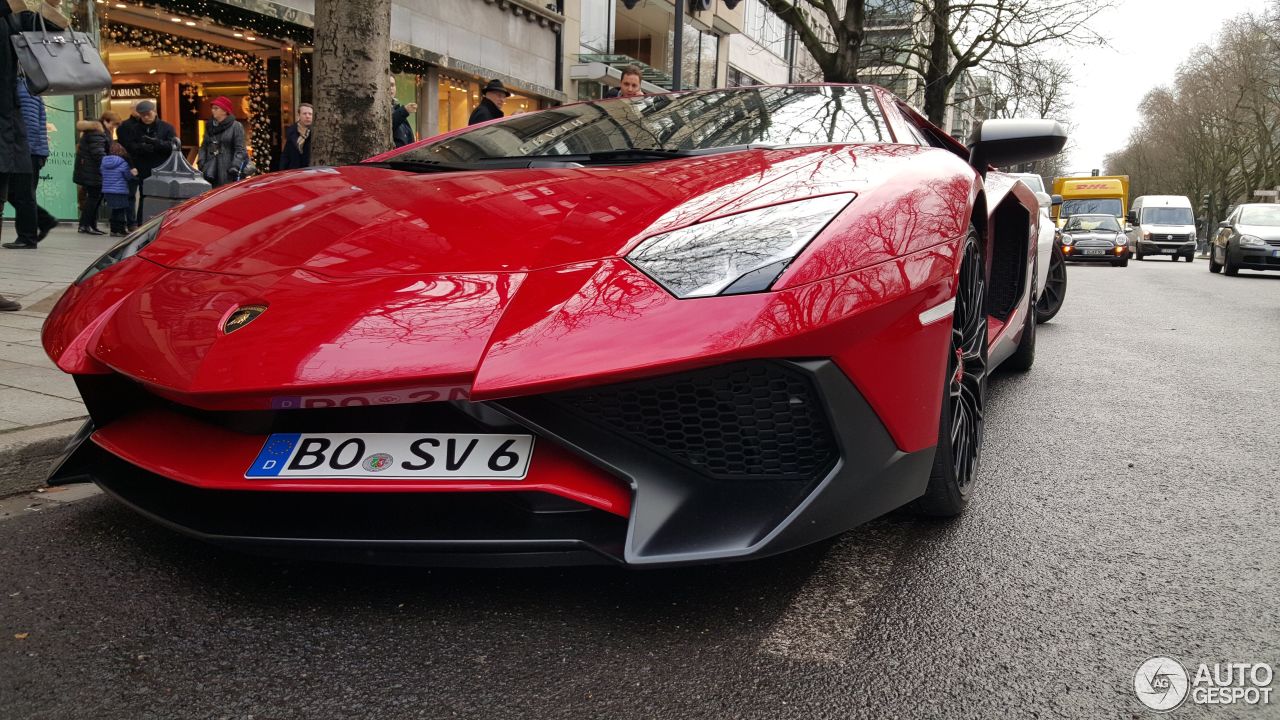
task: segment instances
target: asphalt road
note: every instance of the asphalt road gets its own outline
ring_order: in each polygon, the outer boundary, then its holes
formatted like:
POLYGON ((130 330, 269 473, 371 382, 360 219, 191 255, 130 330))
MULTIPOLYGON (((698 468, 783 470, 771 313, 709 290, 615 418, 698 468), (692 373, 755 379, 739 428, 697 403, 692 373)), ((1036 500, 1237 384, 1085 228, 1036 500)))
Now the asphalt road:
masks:
MULTIPOLYGON (((568 570, 436 571, 290 563, 248 557, 200 545, 153 526, 101 496, 0 519, 0 718, 388 718, 439 717, 841 718, 1154 717, 1134 697, 1133 672, 1151 655, 1169 655, 1186 663, 1280 661, 1280 392, 1280 274, 1230 278, 1208 274, 1207 265, 1155 260, 1119 268, 1071 265, 1067 306, 1040 331, 1037 365, 1030 373, 993 380, 979 498, 961 520, 937 523, 895 513, 826 545, 763 562, 677 571, 568 570)), ((1174 717, 1280 717, 1279 697, 1269 707, 1181 707, 1174 717)))

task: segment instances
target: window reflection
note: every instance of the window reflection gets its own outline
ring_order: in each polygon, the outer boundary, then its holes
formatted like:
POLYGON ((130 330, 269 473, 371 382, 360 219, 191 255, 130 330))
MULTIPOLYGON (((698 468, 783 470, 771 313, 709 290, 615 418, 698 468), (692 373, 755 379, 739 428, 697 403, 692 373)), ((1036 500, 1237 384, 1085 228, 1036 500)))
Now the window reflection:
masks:
POLYGON ((486 158, 571 155, 630 149, 698 150, 746 144, 891 143, 875 94, 864 87, 772 87, 725 90, 600 101, 523 114, 403 153, 399 159, 453 162, 467 162, 486 158))

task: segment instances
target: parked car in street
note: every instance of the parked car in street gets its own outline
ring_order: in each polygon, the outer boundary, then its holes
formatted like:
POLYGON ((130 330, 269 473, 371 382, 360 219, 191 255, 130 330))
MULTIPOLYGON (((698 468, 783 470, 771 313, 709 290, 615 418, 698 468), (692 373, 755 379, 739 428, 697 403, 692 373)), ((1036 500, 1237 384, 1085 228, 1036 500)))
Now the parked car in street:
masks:
POLYGON ((1222 272, 1230 276, 1237 275, 1240 269, 1257 270, 1280 270, 1280 204, 1268 203, 1251 203, 1239 205, 1231 212, 1227 219, 1219 224, 1219 229, 1210 246, 1209 268, 1212 273, 1222 272))
POLYGON ((1009 173, 1025 184, 1036 193, 1040 211, 1040 229, 1037 241, 1037 281, 1038 295, 1036 307, 1036 319, 1038 323, 1047 322, 1056 315, 1064 303, 1067 288, 1066 265, 1055 224, 1051 218, 1051 210, 1064 202, 1060 196, 1046 194, 1042 176, 1032 173, 1009 173))
POLYGON ((1141 261, 1148 255, 1168 255, 1173 262, 1180 257, 1191 263, 1194 259, 1197 239, 1194 213, 1190 200, 1184 196, 1152 195, 1137 197, 1127 218, 1132 227, 1127 232, 1131 252, 1136 259, 1141 261))
POLYGON ((906 504, 933 517, 958 515, 974 494, 984 433, 988 376, 997 367, 1028 370, 1035 359, 1034 289, 1039 203, 1028 187, 991 168, 1055 155, 1067 140, 1063 126, 1051 120, 983 120, 966 148, 882 88, 860 84, 730 88, 585 102, 516 115, 459 130, 350 165, 279 172, 217 189, 144 225, 89 268, 63 296, 43 327, 44 350, 76 381, 92 419, 50 482, 93 480, 128 505, 172 528, 215 543, 316 557, 409 563, 679 565, 769 556, 828 538, 906 504))
POLYGON ((1068 218, 1061 231, 1061 240, 1065 258, 1069 261, 1104 261, 1120 267, 1128 266, 1129 250, 1126 237, 1116 217, 1110 214, 1078 214, 1068 218))

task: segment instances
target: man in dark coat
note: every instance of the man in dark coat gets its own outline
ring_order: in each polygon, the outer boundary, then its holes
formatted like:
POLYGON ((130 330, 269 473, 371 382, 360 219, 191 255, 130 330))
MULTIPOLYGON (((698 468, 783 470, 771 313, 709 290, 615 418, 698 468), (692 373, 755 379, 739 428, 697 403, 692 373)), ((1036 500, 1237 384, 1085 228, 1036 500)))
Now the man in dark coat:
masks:
POLYGON ((124 147, 138 173, 134 183, 130 184, 131 207, 135 193, 137 197, 136 206, 130 226, 137 224, 139 219, 143 217, 142 210, 144 199, 141 192, 142 181, 152 174, 153 169, 161 165, 170 157, 176 137, 176 131, 172 125, 158 118, 155 103, 145 100, 136 104, 133 115, 119 126, 116 133, 118 142, 124 147))
POLYGON ((409 116, 417 110, 417 103, 411 103, 407 105, 401 105, 393 100, 392 127, 393 140, 396 147, 402 147, 413 143, 416 139, 412 126, 408 120, 409 116))
POLYGON ((311 154, 312 126, 314 118, 314 110, 310 104, 303 103, 298 106, 297 122, 289 127, 286 133, 286 139, 281 153, 280 170, 305 168, 311 165, 311 154))
MULTIPOLYGON (((24 30, 34 27, 34 16, 20 0, 8 0, 0 3, 0 21, 7 30, 5 47, 0 50, 0 198, 9 198, 11 185, 15 190, 15 224, 17 232, 17 242, 5 244, 14 248, 34 248, 40 239, 32 175, 34 170, 26 134, 26 125, 17 91, 18 65, 12 42, 7 36, 16 31, 9 21, 11 15, 24 30)), ((45 16, 59 27, 66 27, 66 19, 51 8, 53 17, 45 16)))
POLYGON ((512 95, 499 79, 493 79, 485 87, 482 92, 482 98, 478 106, 471 114, 468 121, 468 126, 504 117, 504 113, 501 109, 506 98, 512 95))
POLYGON ((38 242, 44 239, 60 222, 37 203, 36 194, 42 168, 46 163, 49 153, 46 109, 41 98, 31 96, 24 81, 19 79, 16 86, 26 126, 28 145, 31 156, 32 170, 29 186, 14 180, 9 183, 7 201, 15 207, 15 212, 31 213, 34 207, 38 230, 33 243, 30 237, 20 237, 16 242, 4 243, 2 247, 10 249, 35 249, 38 242))

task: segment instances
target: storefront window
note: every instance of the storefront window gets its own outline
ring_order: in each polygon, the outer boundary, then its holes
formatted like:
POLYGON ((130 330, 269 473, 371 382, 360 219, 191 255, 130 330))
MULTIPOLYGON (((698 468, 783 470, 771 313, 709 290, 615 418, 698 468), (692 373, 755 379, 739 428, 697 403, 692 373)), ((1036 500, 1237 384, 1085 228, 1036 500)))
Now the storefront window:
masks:
POLYGON ((716 87, 716 67, 718 55, 718 37, 712 33, 700 31, 686 19, 683 32, 681 67, 681 86, 685 89, 710 89, 716 87))
MULTIPOLYGON (((442 133, 466 127, 471 113, 478 105, 481 98, 480 91, 482 84, 478 81, 440 73, 438 81, 438 132, 442 133)), ((537 98, 516 93, 506 99, 502 109, 505 115, 508 116, 540 109, 540 103, 537 98)))
POLYGON ((611 39, 611 32, 613 28, 614 0, 582 0, 581 13, 581 52, 586 53, 606 54, 613 51, 611 39))
POLYGON ((474 81, 459 78, 441 73, 438 79, 438 132, 442 133, 466 127, 471 112, 478 105, 480 97, 479 92, 480 85, 474 81))

